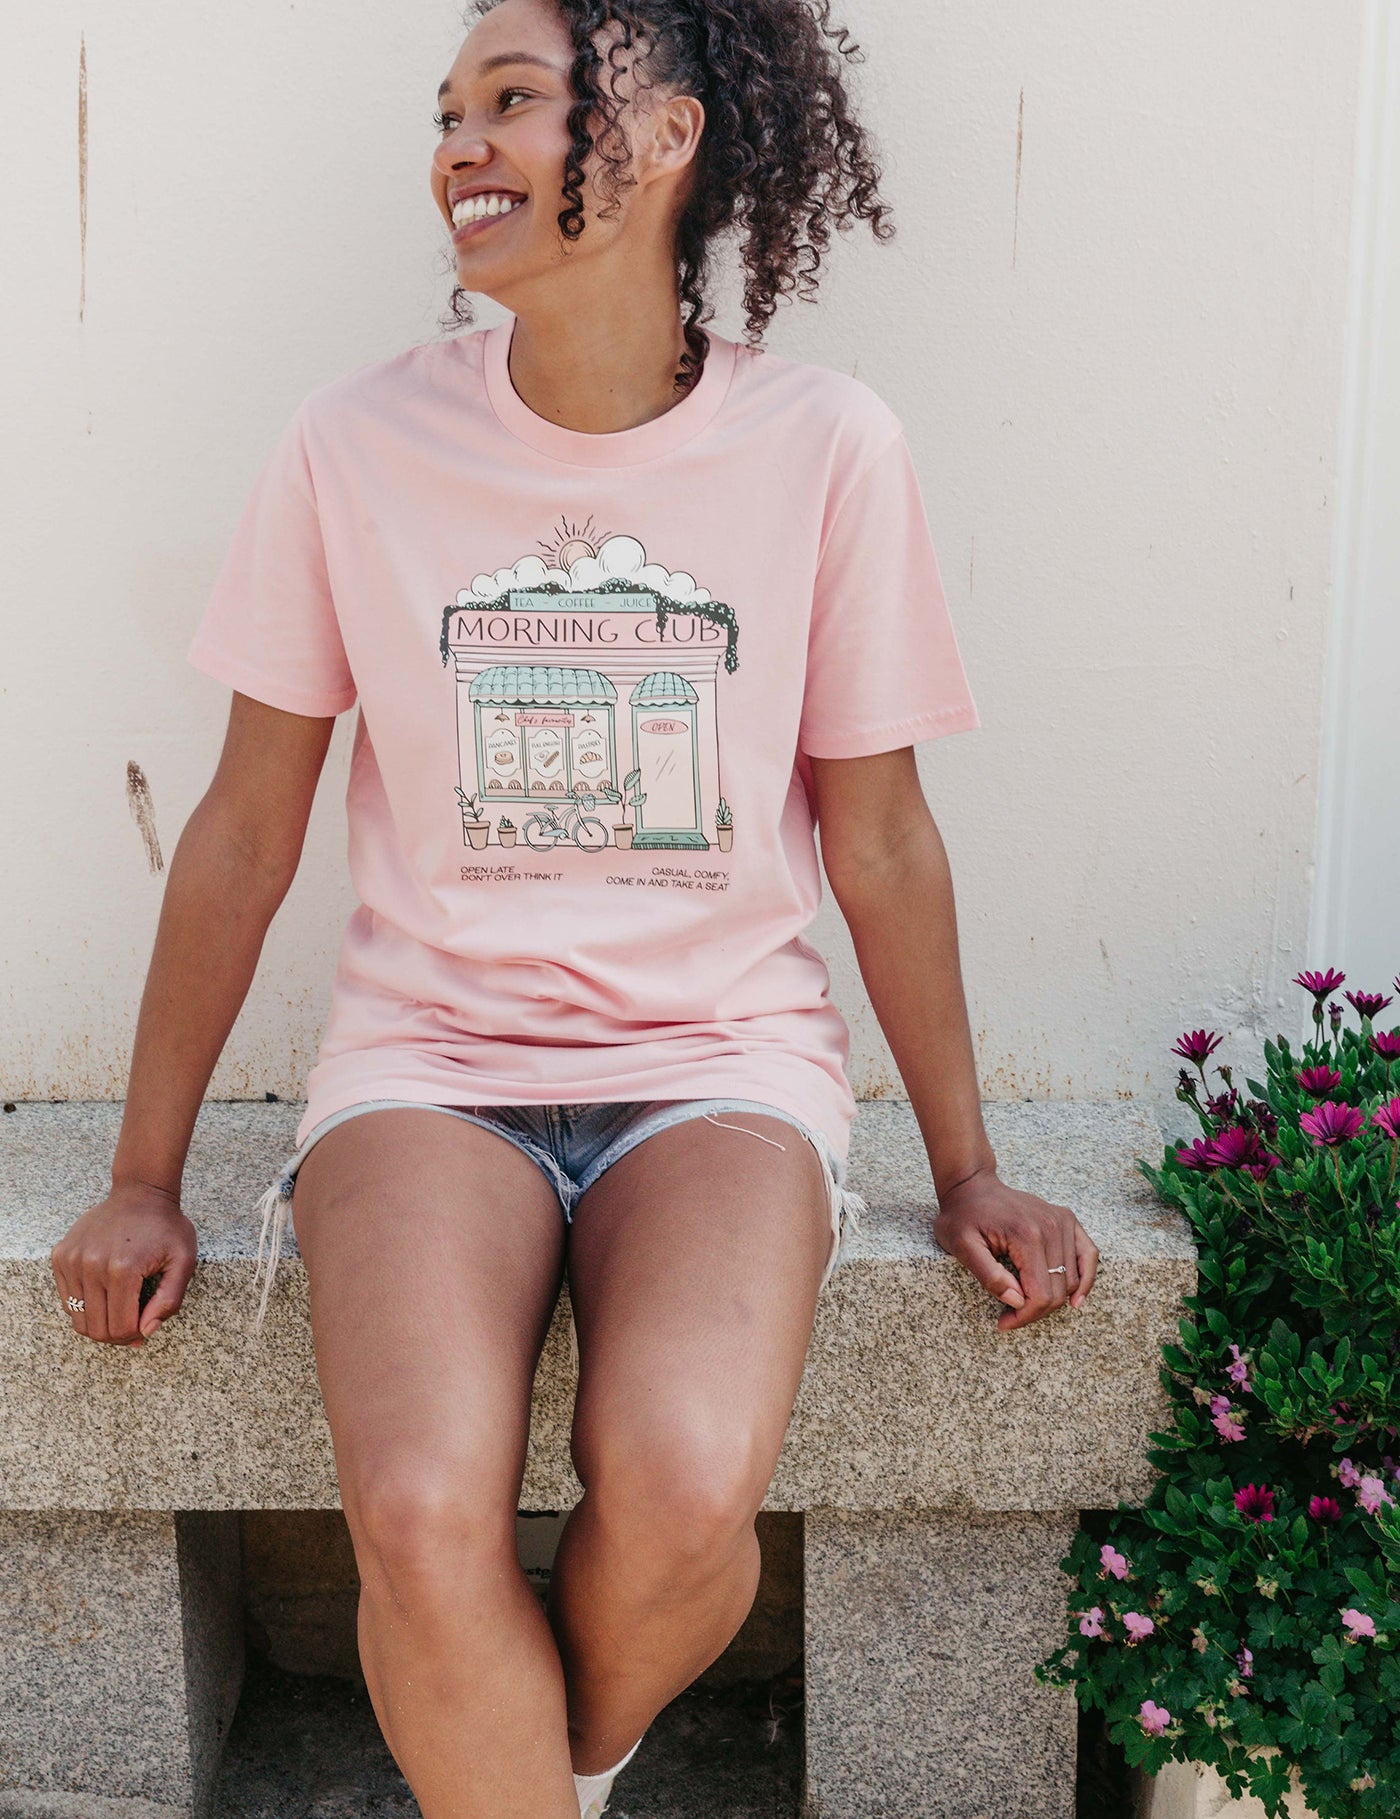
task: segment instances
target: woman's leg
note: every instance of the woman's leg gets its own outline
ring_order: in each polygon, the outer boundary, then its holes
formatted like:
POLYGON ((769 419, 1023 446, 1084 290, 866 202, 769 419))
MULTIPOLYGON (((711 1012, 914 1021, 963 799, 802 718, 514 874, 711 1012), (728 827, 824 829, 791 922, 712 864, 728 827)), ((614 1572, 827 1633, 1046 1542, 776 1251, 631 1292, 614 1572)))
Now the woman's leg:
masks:
POLYGON ((771 1144, 698 1117, 655 1133, 615 1162, 578 1202, 569 1234, 569 1277, 580 1348, 580 1382, 573 1437, 574 1461, 585 1492, 562 1533, 551 1580, 549 1609, 567 1676, 569 1729, 576 1772, 597 1774, 618 1764, 659 1711, 724 1649, 753 1605, 760 1556, 753 1521, 766 1493, 799 1385, 833 1230, 821 1163, 806 1138, 784 1119, 732 1111, 724 1119, 774 1140, 771 1144))
POLYGON ((331 1129, 305 1157, 295 1186, 295 1229, 308 1274, 316 1366, 332 1433, 341 1493, 361 1576, 359 1648, 375 1713, 426 1819, 576 1819, 561 1662, 547 1622, 517 1562, 514 1524, 525 1456, 532 1378, 562 1274, 565 1224, 556 1195, 535 1164, 495 1133, 429 1109, 366 1112, 331 1129))

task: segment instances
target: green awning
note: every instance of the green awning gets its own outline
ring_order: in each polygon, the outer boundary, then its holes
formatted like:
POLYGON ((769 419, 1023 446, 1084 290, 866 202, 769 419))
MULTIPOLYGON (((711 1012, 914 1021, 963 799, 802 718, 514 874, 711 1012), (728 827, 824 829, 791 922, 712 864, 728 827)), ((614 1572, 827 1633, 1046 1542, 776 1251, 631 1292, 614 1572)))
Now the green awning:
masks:
POLYGON ((616 702, 616 689, 608 679, 596 670, 545 666, 507 665, 487 668, 475 677, 469 686, 469 698, 477 702, 514 705, 600 705, 616 702))
POLYGON ((633 689, 630 699, 633 704, 654 707, 676 707, 694 704, 698 701, 697 691, 686 678, 675 672, 658 671, 649 673, 633 689))

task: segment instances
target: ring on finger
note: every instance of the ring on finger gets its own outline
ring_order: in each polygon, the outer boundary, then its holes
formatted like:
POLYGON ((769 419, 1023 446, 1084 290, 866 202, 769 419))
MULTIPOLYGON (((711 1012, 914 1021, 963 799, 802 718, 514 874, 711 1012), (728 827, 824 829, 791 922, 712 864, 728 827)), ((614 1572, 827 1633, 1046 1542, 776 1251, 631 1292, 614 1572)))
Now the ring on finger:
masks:
POLYGON ((66 1304, 70 1310, 77 1312, 81 1312, 85 1310, 85 1301, 83 1298, 70 1295, 66 1298, 66 1304))
POLYGON ((1062 1264, 1057 1266, 1050 1266, 1047 1270, 1047 1274, 1062 1273, 1067 1274, 1067 1267, 1062 1264))

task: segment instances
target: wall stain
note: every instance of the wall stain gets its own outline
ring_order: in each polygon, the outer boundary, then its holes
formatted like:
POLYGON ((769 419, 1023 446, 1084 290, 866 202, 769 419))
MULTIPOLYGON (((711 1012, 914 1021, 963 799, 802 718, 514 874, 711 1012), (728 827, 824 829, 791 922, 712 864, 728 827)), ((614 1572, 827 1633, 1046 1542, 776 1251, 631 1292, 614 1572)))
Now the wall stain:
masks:
POLYGON ((127 764, 127 778, 126 791, 130 812, 140 831, 145 845, 150 871, 155 874, 163 870, 163 859, 156 829, 151 791, 144 773, 135 760, 127 764))
POLYGON ((78 157, 80 236, 80 292, 78 312, 79 321, 83 321, 85 308, 86 245, 88 210, 88 95, 85 36, 81 34, 78 91, 78 157))
POLYGON ((1021 184, 1024 126, 1024 86, 1019 93, 1016 147, 1015 180, 1015 199, 1013 229, 1013 249, 1012 264, 1014 269, 1016 263, 1019 226, 1019 200, 1021 184))

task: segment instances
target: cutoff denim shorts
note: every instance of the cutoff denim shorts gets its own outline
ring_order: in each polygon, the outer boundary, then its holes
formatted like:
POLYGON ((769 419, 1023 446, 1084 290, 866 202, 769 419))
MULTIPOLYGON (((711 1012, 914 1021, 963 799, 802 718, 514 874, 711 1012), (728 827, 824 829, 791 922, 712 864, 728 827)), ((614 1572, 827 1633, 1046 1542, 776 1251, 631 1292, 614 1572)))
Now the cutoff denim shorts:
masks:
MULTIPOLYGON (((835 1155, 828 1139, 788 1112, 756 1100, 711 1098, 707 1099, 498 1105, 462 1107, 390 1099, 362 1101, 337 1111, 316 1125, 285 1164, 258 1204, 262 1217, 254 1285, 263 1284, 255 1325, 262 1326, 293 1198, 296 1174, 315 1143, 338 1124, 364 1112, 394 1108, 436 1110, 498 1132, 538 1165, 558 1194, 565 1222, 571 1222, 577 1201, 613 1163, 653 1133, 700 1115, 720 1125, 719 1113, 740 1111, 759 1112, 784 1120, 811 1142, 821 1162, 830 1203, 832 1246, 820 1285, 824 1290, 838 1264, 848 1234, 857 1228, 866 1206, 862 1196, 845 1186, 846 1163, 835 1155)), ((771 1143, 777 1140, 738 1124, 724 1126, 752 1139, 771 1143)))

